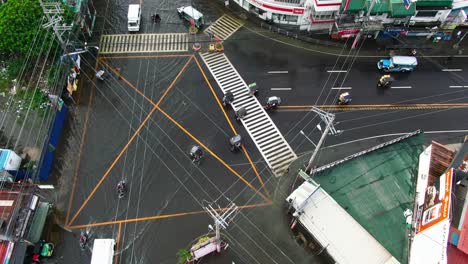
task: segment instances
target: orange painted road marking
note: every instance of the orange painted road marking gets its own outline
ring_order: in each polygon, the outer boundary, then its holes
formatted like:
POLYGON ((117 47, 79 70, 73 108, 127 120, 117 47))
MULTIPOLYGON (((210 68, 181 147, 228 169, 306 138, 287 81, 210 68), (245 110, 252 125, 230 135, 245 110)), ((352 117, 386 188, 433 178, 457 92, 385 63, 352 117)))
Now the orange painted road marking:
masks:
MULTIPOLYGON (((195 211, 191 212, 187 212, 179 213, 164 215, 160 215, 145 217, 131 219, 119 220, 103 222, 88 224, 81 225, 67 226, 67 228, 74 229, 78 229, 90 227, 103 226, 117 224, 124 224, 145 221, 156 220, 172 218, 177 217, 193 215, 206 213, 206 211, 195 211)), ((263 203, 255 204, 239 206, 240 209, 244 209, 251 208, 267 206, 272 205, 271 201, 263 203)), ((224 211, 230 208, 222 208, 220 209, 214 209, 217 211, 224 211)))
POLYGON ((145 124, 147 123, 151 116, 158 108, 154 106, 151 111, 143 121, 123 148, 118 155, 111 164, 107 170, 94 188, 78 210, 70 221, 69 226, 76 218, 86 205, 102 183, 107 177, 113 168, 120 159, 121 157, 125 152, 136 137, 145 124))
MULTIPOLYGON (((169 89, 166 89, 166 90, 159 100, 155 103, 143 93, 139 90, 125 78, 121 76, 121 79, 139 94, 154 106, 159 105, 165 97, 169 91, 169 89)), ((170 85, 171 88, 180 77, 181 75, 185 70, 193 58, 192 54, 187 61, 179 72, 178 74, 170 85)), ((108 68, 112 70, 113 73, 117 73, 113 67, 112 67, 107 63, 103 61, 101 63, 108 68)))
POLYGON ((142 128, 146 124, 153 113, 159 108, 158 106, 162 101, 167 94, 172 88, 183 72, 193 56, 187 61, 187 62, 163 94, 158 102, 155 104, 151 101, 150 101, 154 106, 153 108, 137 129, 130 139, 115 159, 101 178, 90 194, 83 203, 68 224, 69 226, 73 222, 86 205, 102 183, 106 179, 110 172, 116 164, 119 161, 123 154, 139 133, 142 128))
MULTIPOLYGON (((89 117, 91 110, 91 106, 94 96, 94 90, 95 86, 93 85, 91 88, 90 98, 88 103, 87 112, 85 118, 84 126, 80 145, 80 150, 79 150, 77 163, 74 171, 74 175, 72 185, 71 193, 69 201, 67 213, 65 222, 67 225, 69 218, 70 212, 73 200, 75 188, 77 180, 79 168, 81 160, 81 156, 83 149, 85 141, 89 117)), ((96 63, 96 67, 97 69, 97 65, 96 63)))
POLYGON ((158 106, 157 107, 162 114, 178 127, 186 134, 201 146, 220 162, 230 171, 240 179, 248 186, 257 193, 263 198, 267 201, 271 200, 270 199, 253 186, 244 178, 236 171, 230 167, 227 163, 218 156, 210 149, 206 146, 176 121, 168 114, 164 111, 158 106))
MULTIPOLYGON (((194 57, 196 63, 204 78, 210 89, 212 94, 216 101, 219 107, 223 113, 226 120, 234 133, 234 134, 238 134, 232 123, 227 115, 227 114, 218 97, 217 97, 215 92, 212 86, 207 77, 205 72, 201 66, 201 65, 196 57, 194 57)), ((250 164, 260 182, 263 189, 266 195, 269 196, 268 192, 265 187, 262 179, 251 159, 249 154, 248 153, 246 148, 242 145, 243 152, 250 164)))

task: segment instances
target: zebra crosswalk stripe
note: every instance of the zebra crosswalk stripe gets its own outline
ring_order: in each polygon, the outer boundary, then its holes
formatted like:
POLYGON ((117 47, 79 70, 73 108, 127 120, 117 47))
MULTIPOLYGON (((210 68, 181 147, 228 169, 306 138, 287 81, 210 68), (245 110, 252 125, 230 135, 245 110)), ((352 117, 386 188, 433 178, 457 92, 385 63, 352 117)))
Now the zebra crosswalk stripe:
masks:
POLYGON ((123 53, 134 53, 157 52, 187 52, 189 48, 188 41, 188 37, 186 33, 169 33, 167 34, 127 34, 105 35, 101 35, 100 48, 100 53, 104 54, 123 53))
POLYGON ((228 15, 223 15, 204 31, 207 32, 212 32, 215 36, 221 40, 225 40, 231 36, 233 34, 241 27, 242 27, 243 23, 228 15))
POLYGON ((241 121, 244 127, 275 176, 280 176, 285 174, 290 163, 298 157, 294 152, 255 96, 250 95, 248 86, 228 59, 224 53, 199 53, 202 59, 217 82, 223 93, 232 92, 234 96, 234 101, 232 104, 233 109, 237 110, 244 106, 247 110, 247 114, 241 121))

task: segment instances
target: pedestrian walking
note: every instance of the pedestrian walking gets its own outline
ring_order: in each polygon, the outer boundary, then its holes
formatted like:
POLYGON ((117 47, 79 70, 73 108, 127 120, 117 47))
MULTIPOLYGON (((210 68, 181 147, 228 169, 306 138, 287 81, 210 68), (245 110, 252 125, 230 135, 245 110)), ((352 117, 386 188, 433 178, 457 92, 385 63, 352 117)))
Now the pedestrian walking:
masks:
POLYGON ((229 0, 225 0, 225 6, 226 8, 229 7, 229 0))
POLYGON ((114 72, 115 72, 118 79, 120 80, 121 78, 121 68, 117 67, 115 69, 114 67, 114 72))
POLYGON ((456 34, 457 39, 460 39, 462 34, 463 33, 459 30, 456 34))

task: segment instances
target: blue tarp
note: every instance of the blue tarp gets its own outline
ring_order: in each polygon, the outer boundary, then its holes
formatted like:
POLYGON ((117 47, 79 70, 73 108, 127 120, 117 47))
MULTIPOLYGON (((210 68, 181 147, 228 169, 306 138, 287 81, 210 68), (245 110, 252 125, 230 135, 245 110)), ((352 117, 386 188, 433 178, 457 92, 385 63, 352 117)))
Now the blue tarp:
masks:
MULTIPOLYGON (((38 164, 38 180, 43 181, 47 181, 49 177, 52 167, 55 154, 55 150, 58 144, 68 109, 65 104, 61 108, 61 110, 56 112, 55 118, 52 127, 50 131, 48 140, 44 144, 42 151, 41 159, 38 164)), ((21 170, 17 171, 9 171, 15 178, 16 181, 34 177, 32 176, 35 174, 30 170, 21 170)))
POLYGON ((38 177, 40 181, 46 181, 49 177, 51 171, 54 158, 55 154, 55 150, 58 144, 68 109, 64 104, 59 112, 57 111, 53 124, 49 138, 45 143, 43 150, 43 155, 42 164, 39 165, 39 170, 38 177))

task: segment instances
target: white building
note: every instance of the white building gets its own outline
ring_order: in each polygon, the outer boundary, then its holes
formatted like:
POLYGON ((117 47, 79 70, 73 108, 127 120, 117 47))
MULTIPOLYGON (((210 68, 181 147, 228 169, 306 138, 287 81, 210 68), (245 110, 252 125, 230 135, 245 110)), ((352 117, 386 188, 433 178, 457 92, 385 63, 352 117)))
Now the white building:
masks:
POLYGON ((302 30, 310 30, 327 29, 333 25, 335 16, 339 9, 342 1, 340 0, 231 0, 233 1, 249 12, 257 14, 261 19, 282 25, 288 25, 297 26, 302 30))
MULTIPOLYGON (((378 1, 370 0, 231 0, 247 11, 255 14, 262 19, 280 25, 287 25, 296 26, 301 30, 313 31, 318 30, 332 30, 335 25, 338 29, 343 28, 349 31, 348 26, 353 23, 359 26, 368 12, 368 8, 371 8, 369 21, 389 26, 436 26, 441 25, 445 28, 449 28, 448 24, 453 28, 461 24, 466 23, 466 13, 468 10, 468 0, 411 0, 411 6, 405 7, 403 0, 382 0, 378 1), (347 15, 351 20, 346 19, 347 15)), ((375 30, 382 30, 377 27, 375 30)))

